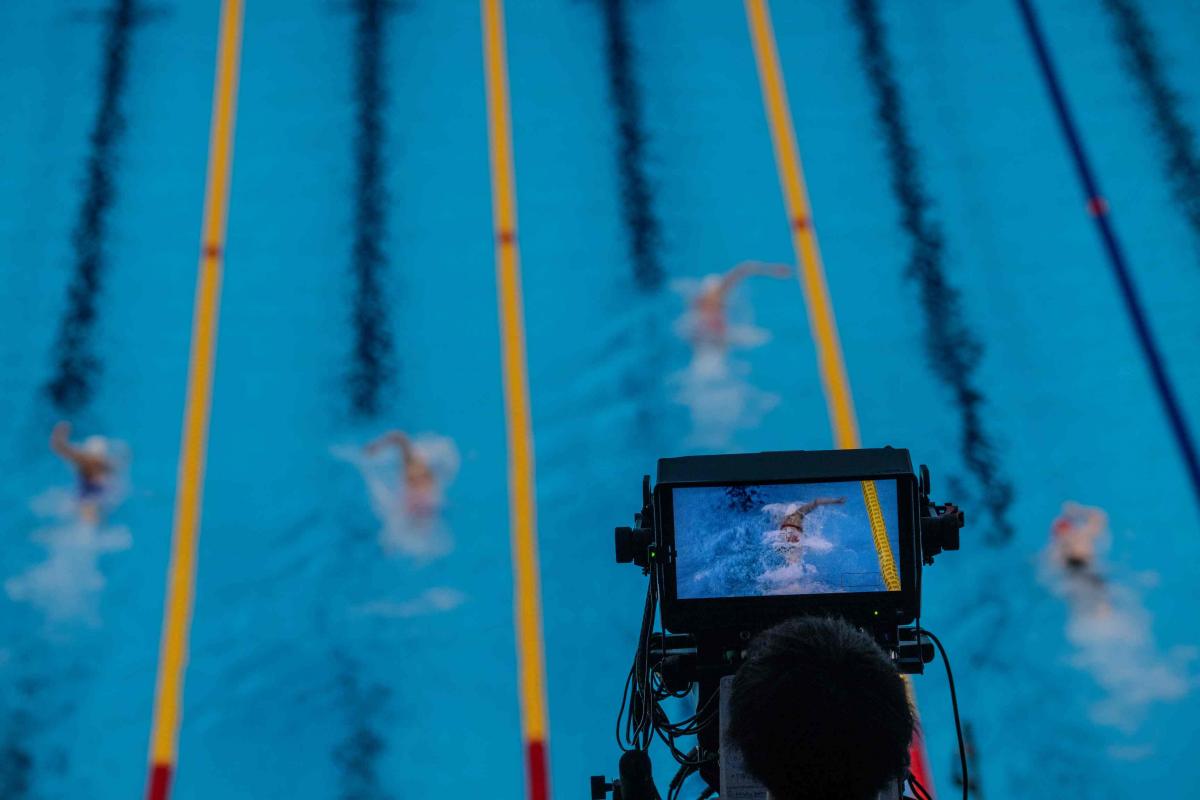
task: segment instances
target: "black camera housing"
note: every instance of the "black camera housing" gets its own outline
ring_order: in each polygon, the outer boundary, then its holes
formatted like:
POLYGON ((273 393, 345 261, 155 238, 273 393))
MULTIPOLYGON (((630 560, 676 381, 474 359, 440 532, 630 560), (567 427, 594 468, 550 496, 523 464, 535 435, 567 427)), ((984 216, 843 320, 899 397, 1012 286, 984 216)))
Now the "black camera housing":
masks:
MULTIPOLYGON (((672 740, 679 731, 662 727, 665 717, 658 702, 696 687, 696 709, 713 708, 721 677, 735 673, 753 636, 767 627, 796 616, 816 614, 838 616, 870 633, 903 673, 918 674, 933 657, 933 645, 919 628, 922 570, 940 552, 959 549, 959 533, 965 522, 963 513, 953 504, 937 505, 930 498, 930 473, 923 464, 915 474, 908 450, 888 447, 875 449, 768 452, 749 454, 665 458, 658 461, 657 483, 652 489, 649 475, 642 480, 642 506, 631 527, 616 528, 616 561, 639 565, 651 579, 632 673, 627 723, 636 734, 628 741, 638 753, 648 746, 652 729, 672 740), (860 481, 895 482, 895 520, 897 552, 891 553, 900 585, 899 590, 802 594, 680 598, 678 593, 673 491, 680 488, 852 482, 860 481), (654 632, 655 612, 668 633, 654 632)), ((686 758, 674 753, 682 765, 677 782, 696 770, 714 790, 720 785, 718 716, 712 711, 688 733, 696 735, 696 747, 686 758)), ((657 793, 625 792, 624 780, 610 783, 597 776, 592 780, 592 796, 655 797, 657 793)), ((889 584, 886 553, 881 550, 880 568, 889 584)))
POLYGON ((769 452, 743 454, 665 458, 658 461, 657 483, 651 492, 648 476, 643 483, 643 508, 632 527, 616 529, 617 561, 641 565, 659 585, 662 626, 674 633, 753 633, 794 616, 805 614, 835 614, 865 627, 890 630, 913 623, 920 615, 922 566, 943 550, 958 550, 958 532, 963 523, 962 514, 953 506, 934 506, 929 499, 929 473, 923 465, 917 476, 907 449, 886 447, 873 449, 769 452), (893 481, 896 486, 899 591, 850 592, 827 594, 680 599, 677 590, 673 490, 687 487, 850 482, 858 481, 893 481))
POLYGON ((653 493, 662 622, 667 630, 678 633, 730 630, 756 631, 800 614, 836 614, 865 623, 878 623, 892 626, 908 624, 918 617, 920 601, 917 532, 918 485, 907 451, 885 448, 869 450, 800 451, 660 459, 658 463, 658 480, 653 493), (849 482, 895 480, 897 489, 900 590, 830 594, 681 599, 677 593, 673 490, 686 487, 849 482))

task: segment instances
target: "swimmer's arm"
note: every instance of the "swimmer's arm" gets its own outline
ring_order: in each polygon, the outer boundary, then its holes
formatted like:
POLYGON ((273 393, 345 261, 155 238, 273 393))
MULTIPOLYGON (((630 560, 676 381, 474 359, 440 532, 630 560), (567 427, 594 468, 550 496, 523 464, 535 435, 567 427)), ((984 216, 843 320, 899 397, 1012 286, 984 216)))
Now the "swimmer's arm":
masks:
POLYGON ((410 449, 408 437, 402 432, 397 430, 393 430, 387 432, 368 444, 365 449, 369 453, 374 453, 389 445, 397 447, 406 458, 410 449))
POLYGON ((824 505, 840 505, 846 503, 846 499, 844 496, 839 498, 817 498, 812 503, 813 507, 824 505))
POLYGON ((81 466, 86 459, 84 452, 70 444, 69 437, 71 429, 70 423, 63 421, 55 425, 50 440, 51 450, 64 459, 77 466, 81 466))
POLYGON ((790 267, 780 264, 771 264, 755 261, 746 261, 737 265, 723 277, 721 287, 722 291, 728 291, 738 282, 752 275, 763 275, 783 278, 790 275, 792 271, 790 267))

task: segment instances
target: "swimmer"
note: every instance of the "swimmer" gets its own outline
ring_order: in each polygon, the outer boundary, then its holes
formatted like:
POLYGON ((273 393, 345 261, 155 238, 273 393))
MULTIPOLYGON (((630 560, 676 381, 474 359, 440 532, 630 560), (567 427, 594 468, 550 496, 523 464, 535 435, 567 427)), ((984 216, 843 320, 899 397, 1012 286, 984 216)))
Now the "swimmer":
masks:
POLYGON ((803 553, 802 538, 804 534, 804 521, 806 517, 820 506, 831 505, 842 505, 846 503, 847 497, 837 498, 817 498, 813 500, 799 505, 785 516, 779 526, 780 536, 777 548, 791 565, 799 562, 803 553))
POLYGON ((1068 574, 1082 577, 1093 583, 1102 584, 1103 580, 1097 569, 1098 547, 1107 529, 1107 516, 1102 510, 1067 501, 1051 526, 1051 556, 1068 574))
POLYGON ((89 436, 79 447, 69 441, 71 426, 69 422, 61 421, 54 427, 50 441, 51 449, 75 468, 78 481, 78 504, 80 516, 84 522, 94 524, 99 522, 103 497, 116 470, 116 466, 109 454, 108 442, 102 436, 89 436))
POLYGON ((728 339, 728 323, 726 315, 726 306, 730 293, 739 282, 752 275, 762 275, 780 278, 785 278, 792 274, 792 268, 785 265, 748 261, 739 264, 723 275, 709 275, 703 279, 699 292, 692 302, 693 311, 696 316, 696 323, 693 337, 698 344, 725 346, 728 339))
POLYGON ((374 454, 389 446, 394 446, 399 450, 402 459, 405 509, 413 517, 429 517, 438 510, 440 503, 440 496, 437 479, 431 467, 424 457, 418 452, 407 435, 400 431, 394 430, 386 433, 365 447, 366 454, 374 454))

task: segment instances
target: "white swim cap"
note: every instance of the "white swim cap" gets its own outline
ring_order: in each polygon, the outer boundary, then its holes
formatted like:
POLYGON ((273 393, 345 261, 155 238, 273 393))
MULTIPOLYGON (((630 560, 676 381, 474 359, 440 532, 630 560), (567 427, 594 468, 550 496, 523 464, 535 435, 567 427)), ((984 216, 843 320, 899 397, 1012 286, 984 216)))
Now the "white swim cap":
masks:
POLYGON ((701 281, 700 288, 702 292, 708 292, 716 290, 721 285, 721 276, 715 274, 711 274, 704 277, 701 281))
POLYGON ((101 457, 107 456, 108 450, 108 442, 103 436, 94 435, 86 438, 82 444, 82 450, 90 455, 101 457))

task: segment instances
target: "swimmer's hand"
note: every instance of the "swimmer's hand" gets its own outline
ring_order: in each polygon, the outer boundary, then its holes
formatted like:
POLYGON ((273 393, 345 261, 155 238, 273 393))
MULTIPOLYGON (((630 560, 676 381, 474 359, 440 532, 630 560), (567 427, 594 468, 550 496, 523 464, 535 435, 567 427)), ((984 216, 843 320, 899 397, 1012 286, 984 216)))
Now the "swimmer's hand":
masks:
POLYGON ((50 440, 51 449, 55 452, 66 457, 72 449, 69 443, 69 438, 72 427, 70 422, 64 420, 57 423, 53 428, 50 440))
POLYGON ((788 278, 793 274, 793 270, 791 266, 782 264, 772 264, 768 265, 764 265, 764 272, 763 274, 778 278, 788 278))

